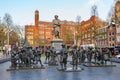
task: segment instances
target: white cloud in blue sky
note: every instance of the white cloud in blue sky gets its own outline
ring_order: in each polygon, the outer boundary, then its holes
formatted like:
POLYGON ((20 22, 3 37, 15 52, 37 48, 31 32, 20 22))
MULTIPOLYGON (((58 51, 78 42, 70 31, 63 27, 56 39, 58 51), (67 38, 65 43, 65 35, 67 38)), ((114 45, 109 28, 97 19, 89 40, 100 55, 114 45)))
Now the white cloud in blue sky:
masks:
POLYGON ((58 17, 62 20, 67 20, 72 21, 70 20, 74 21, 76 20, 76 16, 80 15, 82 18, 82 20, 90 19, 89 18, 91 14, 91 6, 95 4, 98 6, 98 10, 99 16, 101 19, 105 20, 111 7, 112 5, 113 7, 113 1, 115 0, 1 0, 0 3, 0 17, 3 17, 5 13, 9 13, 12 17, 14 22, 15 23, 23 25, 28 24, 33 24, 34 22, 34 12, 37 8, 39 10, 40 14, 40 20, 45 21, 52 21, 52 20, 56 14, 60 16, 58 17))

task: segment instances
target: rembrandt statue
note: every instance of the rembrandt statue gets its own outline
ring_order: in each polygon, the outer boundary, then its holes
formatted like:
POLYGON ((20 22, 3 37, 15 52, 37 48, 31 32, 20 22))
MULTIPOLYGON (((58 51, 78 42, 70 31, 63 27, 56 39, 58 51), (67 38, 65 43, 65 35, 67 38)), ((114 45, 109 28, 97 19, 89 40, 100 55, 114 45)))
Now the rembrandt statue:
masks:
POLYGON ((53 32, 52 30, 53 39, 60 39, 60 34, 61 36, 60 32, 60 28, 61 26, 60 22, 62 22, 58 19, 58 15, 53 16, 56 18, 54 19, 53 20, 53 32))

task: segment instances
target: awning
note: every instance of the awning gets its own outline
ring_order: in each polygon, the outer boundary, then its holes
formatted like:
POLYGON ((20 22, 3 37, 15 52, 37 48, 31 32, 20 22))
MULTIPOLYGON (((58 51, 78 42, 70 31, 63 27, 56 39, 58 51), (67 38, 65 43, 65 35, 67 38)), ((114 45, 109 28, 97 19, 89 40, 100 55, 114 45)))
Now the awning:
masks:
POLYGON ((120 49, 120 46, 116 46, 114 47, 120 49))

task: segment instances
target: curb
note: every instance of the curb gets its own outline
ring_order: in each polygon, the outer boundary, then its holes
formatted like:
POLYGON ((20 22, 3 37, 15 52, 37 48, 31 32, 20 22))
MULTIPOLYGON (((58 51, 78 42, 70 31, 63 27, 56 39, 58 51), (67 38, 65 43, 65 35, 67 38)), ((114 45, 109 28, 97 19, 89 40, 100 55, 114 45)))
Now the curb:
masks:
POLYGON ((2 58, 4 59, 0 59, 0 63, 4 63, 5 62, 10 61, 10 58, 2 58))

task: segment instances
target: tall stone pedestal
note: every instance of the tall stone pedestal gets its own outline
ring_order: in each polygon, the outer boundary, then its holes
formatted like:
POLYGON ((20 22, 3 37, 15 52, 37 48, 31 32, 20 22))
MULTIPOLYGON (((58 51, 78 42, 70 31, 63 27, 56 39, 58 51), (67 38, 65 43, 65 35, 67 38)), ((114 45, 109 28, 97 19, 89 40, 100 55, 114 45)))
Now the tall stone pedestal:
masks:
POLYGON ((62 45, 63 44, 63 40, 61 39, 54 39, 50 42, 52 43, 52 47, 54 47, 55 48, 57 53, 59 53, 59 52, 62 48, 61 44, 62 45))

